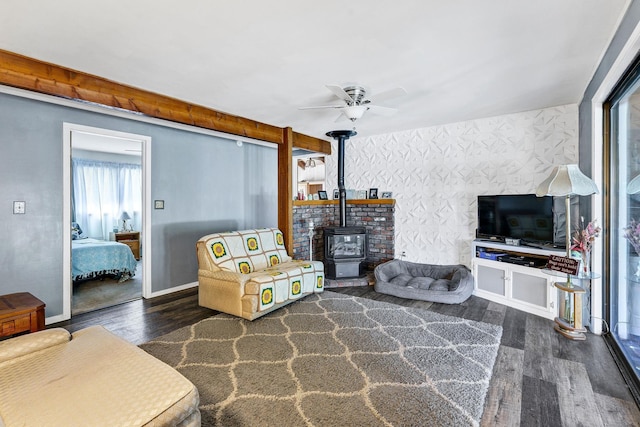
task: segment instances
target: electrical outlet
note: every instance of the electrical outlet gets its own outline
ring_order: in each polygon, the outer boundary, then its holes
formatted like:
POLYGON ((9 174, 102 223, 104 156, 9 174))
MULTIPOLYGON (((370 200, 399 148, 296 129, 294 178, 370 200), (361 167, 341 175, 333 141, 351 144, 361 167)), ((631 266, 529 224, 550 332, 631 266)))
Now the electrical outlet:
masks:
POLYGON ((24 201, 14 201, 13 204, 13 214, 25 214, 26 208, 26 202, 24 201))

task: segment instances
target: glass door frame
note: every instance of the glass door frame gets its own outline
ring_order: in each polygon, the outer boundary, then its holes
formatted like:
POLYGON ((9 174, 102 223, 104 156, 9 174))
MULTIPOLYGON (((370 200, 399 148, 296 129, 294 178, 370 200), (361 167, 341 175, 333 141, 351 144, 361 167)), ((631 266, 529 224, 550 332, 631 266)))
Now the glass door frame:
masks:
MULTIPOLYGON (((616 123, 612 120, 612 110, 640 80, 640 54, 632 62, 630 66, 614 86, 611 92, 602 104, 603 144, 603 162, 602 166, 604 190, 603 199, 603 274, 603 313, 606 323, 613 329, 616 325, 612 325, 612 302, 613 281, 619 279, 618 266, 613 264, 613 257, 619 255, 614 251, 612 230, 620 228, 614 226, 618 218, 613 217, 615 213, 620 211, 618 206, 614 209, 613 204, 617 201, 612 193, 618 189, 613 174, 619 175, 619 164, 614 166, 612 162, 618 159, 614 151, 616 123), (616 274, 616 278, 612 272, 616 274)), ((603 336, 622 374, 625 379, 636 402, 640 405, 640 377, 621 348, 612 331, 607 330, 603 336)))

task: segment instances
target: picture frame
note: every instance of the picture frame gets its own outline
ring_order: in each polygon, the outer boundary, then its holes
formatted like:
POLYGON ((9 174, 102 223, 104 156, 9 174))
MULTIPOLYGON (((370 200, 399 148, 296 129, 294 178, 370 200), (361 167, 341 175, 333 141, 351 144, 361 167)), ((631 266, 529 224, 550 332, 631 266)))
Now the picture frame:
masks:
POLYGON ((318 193, 319 200, 328 200, 327 192, 322 190, 321 189, 318 193))
POLYGON ((358 190, 357 193, 357 199, 367 199, 367 190, 358 190))
POLYGON ((333 192, 333 199, 336 200, 334 199, 339 199, 339 189, 334 189, 333 192))
POLYGON ((378 199, 378 189, 376 188, 370 188, 369 191, 369 199, 378 199))
POLYGON ((392 197, 392 192, 388 191, 386 191, 381 193, 381 198, 384 199, 391 199, 392 197))
POLYGON ((154 208, 157 209, 164 209, 164 200, 155 200, 154 203, 154 208))

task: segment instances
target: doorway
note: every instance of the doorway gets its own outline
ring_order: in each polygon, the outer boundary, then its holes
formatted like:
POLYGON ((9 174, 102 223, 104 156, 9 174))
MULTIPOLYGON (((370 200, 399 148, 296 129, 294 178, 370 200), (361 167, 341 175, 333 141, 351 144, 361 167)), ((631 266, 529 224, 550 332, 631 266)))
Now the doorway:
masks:
POLYGON ((293 170, 294 191, 298 200, 319 200, 319 191, 325 190, 325 181, 326 177, 325 162, 325 157, 316 155, 293 156, 295 166, 293 170))
POLYGON ((65 211, 64 217, 65 229, 65 290, 63 314, 65 318, 129 301, 150 295, 150 258, 148 205, 149 181, 150 137, 65 123, 64 127, 65 211))

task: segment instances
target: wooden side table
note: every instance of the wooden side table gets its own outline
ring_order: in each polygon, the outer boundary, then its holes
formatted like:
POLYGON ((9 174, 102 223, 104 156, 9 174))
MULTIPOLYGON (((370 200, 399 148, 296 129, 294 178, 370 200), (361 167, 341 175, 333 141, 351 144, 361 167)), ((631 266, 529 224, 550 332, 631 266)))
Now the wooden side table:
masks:
POLYGON ((136 260, 140 259, 140 231, 124 231, 115 233, 115 241, 125 244, 129 246, 136 260))
POLYGON ((573 285, 569 286, 565 283, 556 282, 554 285, 560 291, 559 304, 559 316, 554 319, 555 324, 554 329, 567 338, 573 340, 585 340, 587 329, 583 326, 582 311, 582 297, 586 290, 579 286, 573 285))
POLYGON ((22 292, 0 296, 0 337, 5 337, 24 332, 36 332, 45 328, 45 303, 27 292, 22 292))

